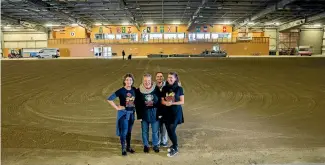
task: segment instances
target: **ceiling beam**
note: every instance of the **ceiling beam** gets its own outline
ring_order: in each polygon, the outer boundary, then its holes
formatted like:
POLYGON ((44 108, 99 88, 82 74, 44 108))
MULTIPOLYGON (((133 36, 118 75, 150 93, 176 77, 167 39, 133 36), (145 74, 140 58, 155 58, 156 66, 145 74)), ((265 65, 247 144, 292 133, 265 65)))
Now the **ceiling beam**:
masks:
POLYGON ((290 22, 286 24, 284 24, 279 27, 279 31, 282 31, 289 30, 296 27, 304 25, 304 24, 320 20, 325 18, 325 12, 321 13, 319 13, 319 14, 307 17, 304 19, 302 19, 290 22))
POLYGON ((51 5, 43 1, 37 0, 27 0, 27 2, 29 2, 34 5, 44 8, 48 11, 54 14, 61 16, 63 18, 67 19, 69 22, 78 24, 80 26, 84 28, 88 31, 91 32, 91 26, 87 23, 79 19, 74 18, 71 16, 58 9, 53 8, 51 5))
POLYGON ((320 13, 316 15, 312 16, 306 18, 306 22, 313 22, 318 20, 323 19, 325 18, 325 12, 321 13, 320 13))
POLYGON ((287 5, 297 0, 282 0, 280 1, 275 4, 270 6, 256 14, 245 19, 244 22, 241 23, 236 25, 234 28, 234 30, 236 30, 250 22, 254 21, 266 15, 274 12, 278 10, 278 9, 282 9, 287 5))
POLYGON ((34 30, 46 33, 48 33, 49 29, 43 26, 33 22, 24 21, 18 20, 14 18, 7 16, 1 15, 1 18, 3 22, 4 20, 11 23, 15 25, 19 25, 25 27, 25 28, 34 29, 34 30))
POLYGON ((187 26, 187 31, 189 31, 192 26, 195 22, 195 21, 199 15, 200 11, 201 13, 202 8, 204 8, 208 1, 209 0, 202 0, 201 4, 194 13, 190 19, 187 26))
POLYGON ((279 30, 280 32, 283 31, 291 29, 302 25, 305 24, 306 19, 302 19, 294 21, 281 25, 280 27, 279 25, 279 30))
POLYGON ((138 31, 140 31, 140 27, 139 23, 135 20, 135 16, 128 10, 127 5, 125 1, 126 0, 120 0, 120 8, 126 12, 129 17, 128 17, 131 23, 136 27, 138 31))

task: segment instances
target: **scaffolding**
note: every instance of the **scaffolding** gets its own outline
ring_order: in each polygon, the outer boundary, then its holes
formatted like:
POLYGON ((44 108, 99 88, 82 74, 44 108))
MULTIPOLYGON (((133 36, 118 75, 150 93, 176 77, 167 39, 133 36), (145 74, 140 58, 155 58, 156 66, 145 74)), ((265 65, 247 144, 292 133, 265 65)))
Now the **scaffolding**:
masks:
POLYGON ((297 47, 299 46, 299 32, 287 32, 283 33, 279 33, 279 54, 282 55, 294 55, 297 47))

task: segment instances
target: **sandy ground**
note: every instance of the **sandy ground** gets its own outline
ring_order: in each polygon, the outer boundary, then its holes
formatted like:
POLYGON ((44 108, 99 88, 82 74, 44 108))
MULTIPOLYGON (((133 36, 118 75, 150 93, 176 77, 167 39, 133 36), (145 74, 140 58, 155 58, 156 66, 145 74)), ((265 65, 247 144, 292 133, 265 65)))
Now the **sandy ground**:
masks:
POLYGON ((131 61, 86 59, 82 60, 17 60, 1 61, 2 83, 2 95, 1 148, 2 164, 18 165, 129 165, 152 164, 156 165, 175 164, 197 165, 202 164, 259 164, 292 163, 325 163, 325 58, 228 58, 224 59, 135 59, 131 61), (115 134, 115 112, 105 101, 106 97, 122 85, 122 74, 132 72, 136 77, 136 86, 140 83, 141 75, 145 72, 153 73, 157 71, 178 71, 185 91, 185 103, 184 107, 185 123, 177 129, 180 146, 180 152, 178 156, 173 158, 168 158, 166 148, 157 154, 152 152, 148 155, 142 152, 140 123, 136 122, 133 131, 133 145, 138 153, 121 158, 119 141, 115 134))
MULTIPOLYGON (((315 54, 316 55, 308 56, 289 55, 274 56, 276 55, 263 55, 259 56, 245 55, 232 55, 226 57, 228 58, 244 58, 242 57, 249 58, 312 58, 316 57, 317 58, 321 57, 325 57, 325 55, 315 54)), ((11 58, 13 59, 7 58, 0 58, 0 60, 52 60, 71 59, 120 59, 124 58, 121 56, 103 57, 96 57, 92 56, 94 57, 61 57, 57 59, 48 58, 44 59, 32 58, 28 57, 22 58, 11 58)), ((133 56, 132 59, 139 59, 148 58, 147 56, 133 56)), ((168 57, 173 59, 176 57, 168 57)), ((201 57, 199 58, 203 58, 205 57, 201 57)), ((181 58, 179 57, 178 57, 176 58, 181 58)), ((198 58, 197 56, 196 58, 198 58)))

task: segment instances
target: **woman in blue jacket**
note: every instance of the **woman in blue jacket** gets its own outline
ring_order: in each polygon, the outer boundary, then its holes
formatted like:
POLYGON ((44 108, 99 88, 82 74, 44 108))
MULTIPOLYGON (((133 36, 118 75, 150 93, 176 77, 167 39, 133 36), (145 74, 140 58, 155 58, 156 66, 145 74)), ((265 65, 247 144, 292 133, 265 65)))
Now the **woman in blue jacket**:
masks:
POLYGON ((122 148, 122 155, 125 156, 127 155, 127 152, 133 153, 135 152, 131 147, 131 133, 135 118, 134 115, 135 109, 135 105, 136 89, 137 88, 133 87, 134 82, 134 78, 132 74, 126 74, 123 79, 123 87, 119 89, 109 96, 107 100, 113 108, 117 110, 116 134, 115 135, 120 136, 120 140, 122 148), (119 98, 120 105, 116 105, 113 101, 117 98, 119 98))
POLYGON ((137 120, 141 120, 142 136, 143 143, 144 147, 144 152, 147 153, 149 152, 149 125, 151 125, 152 129, 152 137, 153 149, 155 152, 159 152, 159 142, 158 137, 159 125, 159 121, 160 113, 158 107, 160 104, 160 90, 152 80, 152 76, 149 74, 144 74, 142 83, 138 89, 137 88, 136 97, 136 104, 137 120))
POLYGON ((162 95, 161 100, 163 105, 165 105, 165 108, 162 115, 164 120, 166 124, 166 127, 168 134, 169 137, 172 142, 172 146, 169 148, 167 156, 171 157, 175 156, 178 152, 178 144, 177 140, 176 129, 178 125, 184 123, 184 120, 182 106, 184 103, 184 94, 183 89, 179 84, 179 79, 177 73, 171 71, 168 75, 167 83, 163 88, 161 94, 162 95))

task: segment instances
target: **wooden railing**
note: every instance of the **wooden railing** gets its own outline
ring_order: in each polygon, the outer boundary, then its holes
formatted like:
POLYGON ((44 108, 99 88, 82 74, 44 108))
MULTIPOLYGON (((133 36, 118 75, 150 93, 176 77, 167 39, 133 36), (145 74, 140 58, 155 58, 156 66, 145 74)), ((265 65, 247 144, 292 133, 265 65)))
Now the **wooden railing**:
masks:
POLYGON ((146 41, 143 40, 133 41, 130 39, 118 39, 120 40, 114 39, 102 39, 100 40, 92 38, 86 38, 66 39, 52 39, 48 40, 48 44, 88 44, 92 43, 109 44, 150 44, 157 43, 168 44, 195 43, 234 43, 241 42, 262 43, 268 43, 270 38, 266 37, 253 37, 252 40, 237 40, 237 38, 233 38, 227 39, 229 38, 209 39, 200 39, 193 41, 189 41, 188 38, 180 39, 150 39, 146 41))
POLYGON ((49 45, 54 44, 89 44, 91 40, 90 38, 73 38, 69 39, 49 39, 48 42, 49 45))
POLYGON ((243 42, 258 43, 269 43, 269 37, 252 37, 252 39, 250 40, 237 40, 237 42, 243 42))

